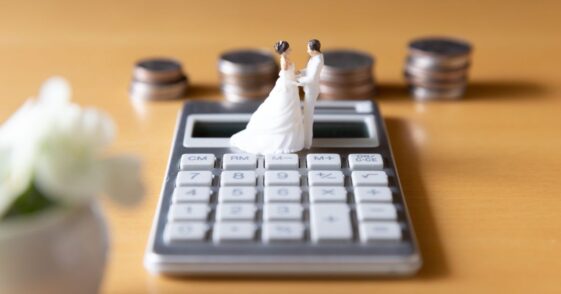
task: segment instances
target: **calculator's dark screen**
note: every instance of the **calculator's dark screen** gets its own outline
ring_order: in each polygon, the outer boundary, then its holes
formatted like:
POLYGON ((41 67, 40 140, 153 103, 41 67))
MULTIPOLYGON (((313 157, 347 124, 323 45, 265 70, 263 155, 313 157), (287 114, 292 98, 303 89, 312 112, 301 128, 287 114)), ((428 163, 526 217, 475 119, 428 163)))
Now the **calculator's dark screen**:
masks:
MULTIPOLYGON (((318 122, 314 123, 314 138, 368 138, 369 136, 368 129, 364 122, 358 121, 356 122, 318 122)), ((247 123, 245 122, 218 122, 196 121, 194 125, 192 137, 195 138, 227 138, 244 129, 247 123)))

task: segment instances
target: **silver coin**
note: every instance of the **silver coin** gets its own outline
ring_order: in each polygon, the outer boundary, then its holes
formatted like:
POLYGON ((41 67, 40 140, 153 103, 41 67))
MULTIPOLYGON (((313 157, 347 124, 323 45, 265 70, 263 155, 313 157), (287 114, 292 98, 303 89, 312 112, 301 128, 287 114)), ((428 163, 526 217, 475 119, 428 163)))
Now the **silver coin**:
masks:
POLYGON ((414 85, 421 86, 431 87, 431 85, 437 86, 441 85, 445 87, 452 87, 460 85, 465 85, 467 82, 467 75, 456 79, 435 79, 430 77, 422 76, 416 76, 410 75, 406 73, 405 76, 407 82, 414 85))
POLYGON ((275 85, 266 85, 257 87, 249 88, 241 88, 239 87, 226 84, 224 84, 220 86, 224 94, 225 93, 233 94, 250 97, 263 97, 268 95, 274 86, 275 85))
POLYGON ((130 96, 134 98, 153 100, 173 99, 178 98, 184 96, 188 88, 188 84, 187 79, 183 79, 175 83, 158 84, 148 83, 141 81, 133 80, 130 87, 130 96))
POLYGON ((410 66, 431 70, 436 69, 434 70, 461 68, 465 67, 469 64, 470 60, 469 56, 463 56, 448 58, 437 58, 429 56, 409 56, 405 62, 410 66))
POLYGON ((166 58, 148 58, 140 60, 135 64, 133 72, 133 78, 136 80, 149 83, 160 83, 173 82, 181 80, 185 77, 180 63, 174 59, 166 58))
POLYGON ((328 95, 349 96, 359 96, 367 94, 373 92, 375 87, 373 83, 366 83, 366 84, 350 87, 331 87, 320 83, 320 93, 324 93, 328 95))
POLYGON ((424 68, 420 68, 408 65, 406 65, 405 74, 417 77, 422 77, 428 79, 434 79, 449 80, 460 79, 467 76, 469 65, 463 68, 444 70, 428 70, 424 68))
POLYGON ((223 74, 240 74, 238 75, 257 73, 268 73, 272 71, 276 71, 277 67, 275 60, 272 54, 263 50, 243 49, 241 50, 235 50, 223 53, 220 57, 218 65, 219 72, 223 74))
POLYGON ((354 50, 345 50, 342 49, 338 50, 331 50, 323 52, 324 60, 324 66, 323 70, 327 73, 333 72, 334 73, 341 73, 361 71, 361 70, 368 71, 372 69, 374 62, 374 57, 367 53, 362 52, 354 50))
POLYGON ((409 44, 409 51, 411 55, 417 55, 444 56, 448 57, 455 56, 462 56, 469 55, 472 50, 472 46, 468 42, 461 40, 452 38, 444 37, 426 37, 413 40, 409 44))
POLYGON ((221 75, 221 83, 225 84, 236 85, 242 87, 250 87, 258 85, 273 85, 277 79, 277 75, 261 75, 256 77, 248 78, 242 78, 225 75, 221 75))
POLYGON ((420 87, 412 87, 410 90, 412 95, 418 100, 423 101, 427 100, 446 99, 459 99, 464 95, 465 91, 465 87, 446 90, 437 90, 420 87))

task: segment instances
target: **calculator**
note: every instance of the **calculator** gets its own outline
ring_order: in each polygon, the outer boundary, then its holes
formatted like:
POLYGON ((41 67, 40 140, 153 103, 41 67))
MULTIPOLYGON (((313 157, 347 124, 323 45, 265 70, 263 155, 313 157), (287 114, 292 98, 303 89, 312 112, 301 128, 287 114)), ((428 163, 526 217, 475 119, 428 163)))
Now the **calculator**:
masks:
POLYGON ((312 148, 291 154, 252 155, 229 146, 229 137, 244 128, 259 104, 250 102, 234 104, 212 102, 192 101, 185 104, 179 116, 167 169, 145 257, 145 266, 150 272, 172 275, 369 275, 402 276, 415 274, 421 266, 421 258, 383 121, 377 105, 370 101, 318 101, 314 116, 312 148))

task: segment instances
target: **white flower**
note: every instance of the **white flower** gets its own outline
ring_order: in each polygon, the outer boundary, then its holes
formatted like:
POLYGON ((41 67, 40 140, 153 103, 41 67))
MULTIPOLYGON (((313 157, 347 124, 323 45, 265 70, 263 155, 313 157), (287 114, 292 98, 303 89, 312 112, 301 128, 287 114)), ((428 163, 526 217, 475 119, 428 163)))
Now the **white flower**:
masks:
POLYGON ((113 140, 115 133, 114 125, 108 115, 95 109, 81 108, 77 105, 70 103, 70 87, 63 78, 52 78, 44 82, 37 101, 29 100, 7 121, 0 128, 0 217, 18 196, 34 182, 39 190, 46 196, 64 203, 73 204, 86 201, 104 192, 120 203, 130 203, 141 198, 143 193, 139 175, 140 167, 139 161, 131 157, 117 157, 103 158, 103 151, 113 140))

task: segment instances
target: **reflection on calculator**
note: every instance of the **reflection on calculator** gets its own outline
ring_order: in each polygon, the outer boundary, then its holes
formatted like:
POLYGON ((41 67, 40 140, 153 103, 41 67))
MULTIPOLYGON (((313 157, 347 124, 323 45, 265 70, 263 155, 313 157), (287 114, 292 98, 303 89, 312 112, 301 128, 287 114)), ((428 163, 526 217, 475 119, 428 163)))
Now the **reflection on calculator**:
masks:
POLYGON ((251 114, 258 107, 259 103, 226 104, 207 102, 188 102, 180 115, 168 166, 145 258, 145 265, 151 272, 178 275, 304 275, 412 275, 420 268, 421 258, 407 210, 383 121, 376 105, 369 101, 321 101, 317 103, 314 119, 314 138, 312 148, 293 154, 279 154, 260 156, 243 153, 229 147, 229 137, 244 128, 251 114))

